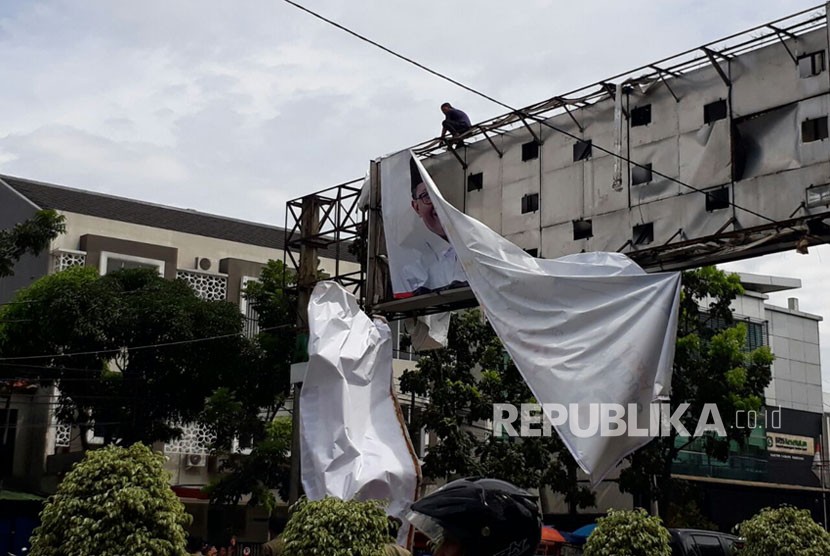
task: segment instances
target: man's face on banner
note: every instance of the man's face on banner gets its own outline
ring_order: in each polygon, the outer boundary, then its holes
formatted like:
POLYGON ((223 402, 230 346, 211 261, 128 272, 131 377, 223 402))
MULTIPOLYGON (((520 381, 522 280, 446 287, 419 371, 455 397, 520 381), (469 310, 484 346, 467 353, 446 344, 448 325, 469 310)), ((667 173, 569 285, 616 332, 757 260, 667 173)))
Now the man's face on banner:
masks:
POLYGON ((439 236, 446 239, 445 233, 427 191, 424 183, 418 184, 413 193, 412 207, 430 231, 439 236))

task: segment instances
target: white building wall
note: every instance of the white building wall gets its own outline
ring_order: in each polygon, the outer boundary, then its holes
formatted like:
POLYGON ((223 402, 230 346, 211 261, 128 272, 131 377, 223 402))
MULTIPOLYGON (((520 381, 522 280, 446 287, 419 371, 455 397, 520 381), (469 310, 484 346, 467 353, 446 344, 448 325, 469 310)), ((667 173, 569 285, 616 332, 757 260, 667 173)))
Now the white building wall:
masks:
MULTIPOLYGON (((81 235, 92 234, 158 245, 176 247, 178 251, 177 269, 196 269, 196 258, 208 258, 211 262, 211 272, 218 270, 220 260, 226 258, 234 258, 264 263, 270 260, 283 260, 283 250, 197 235, 69 212, 61 212, 66 218, 66 232, 53 241, 52 250, 61 249, 77 250, 81 235)), ((321 258, 320 267, 325 273, 334 274, 334 260, 321 258)), ((341 272, 349 272, 359 270, 359 265, 355 263, 340 261, 341 272)))
POLYGON ((821 369, 818 328, 821 317, 795 310, 767 305, 766 311, 769 328, 770 345, 775 358, 772 369, 773 380, 766 393, 768 404, 794 409, 819 413, 823 413, 821 369))

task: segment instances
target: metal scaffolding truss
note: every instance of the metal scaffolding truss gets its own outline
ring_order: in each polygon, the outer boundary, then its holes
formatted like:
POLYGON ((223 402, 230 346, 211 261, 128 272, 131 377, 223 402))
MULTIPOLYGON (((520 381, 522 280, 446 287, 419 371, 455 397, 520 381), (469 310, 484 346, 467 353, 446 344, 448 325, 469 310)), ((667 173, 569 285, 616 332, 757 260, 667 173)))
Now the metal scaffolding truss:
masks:
MULTIPOLYGON (((741 54, 779 42, 797 65, 798 59, 787 44, 787 40, 798 40, 799 36, 827 25, 826 5, 823 4, 800 12, 706 44, 580 88, 496 117, 473 126, 461 139, 486 139, 500 156, 504 155, 493 140, 493 136, 498 136, 522 126, 529 128, 535 139, 540 141, 527 122, 538 122, 565 112, 582 131, 582 125, 573 111, 613 97, 616 90, 615 82, 632 86, 647 85, 659 81, 664 84, 675 98, 679 102, 670 85, 672 79, 707 66, 712 66, 729 86, 729 79, 719 64, 741 54)), ((452 154, 466 170, 466 163, 444 138, 434 138, 412 147, 413 151, 420 156, 428 158, 447 152, 452 154)))
POLYGON ((286 205, 286 238, 284 256, 286 265, 297 271, 299 287, 307 287, 316 280, 317 259, 323 257, 333 261, 334 273, 327 278, 337 281, 345 288, 356 295, 359 300, 363 300, 365 279, 365 260, 349 251, 350 247, 365 242, 365 215, 358 205, 362 186, 362 180, 353 180, 309 195, 288 201, 286 205), (314 276, 303 276, 304 257, 314 258, 313 270, 314 276), (354 264, 359 264, 359 268, 354 269, 354 264))

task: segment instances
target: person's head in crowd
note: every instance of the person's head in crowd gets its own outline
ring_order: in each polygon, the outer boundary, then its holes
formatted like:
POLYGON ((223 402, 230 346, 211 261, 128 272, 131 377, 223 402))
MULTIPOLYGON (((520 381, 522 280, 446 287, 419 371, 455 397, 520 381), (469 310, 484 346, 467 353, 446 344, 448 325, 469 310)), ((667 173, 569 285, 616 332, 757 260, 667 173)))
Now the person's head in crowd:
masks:
POLYGON ((424 182, 419 171, 414 158, 410 158, 411 196, 412 196, 411 205, 413 209, 421 219, 428 230, 446 240, 446 234, 440 221, 430 198, 424 182))
POLYGON ((426 535, 434 546, 433 556, 492 556, 506 554, 513 556, 533 556, 541 538, 541 517, 535 496, 509 483, 495 479, 477 478, 455 480, 413 504, 407 520, 426 535))

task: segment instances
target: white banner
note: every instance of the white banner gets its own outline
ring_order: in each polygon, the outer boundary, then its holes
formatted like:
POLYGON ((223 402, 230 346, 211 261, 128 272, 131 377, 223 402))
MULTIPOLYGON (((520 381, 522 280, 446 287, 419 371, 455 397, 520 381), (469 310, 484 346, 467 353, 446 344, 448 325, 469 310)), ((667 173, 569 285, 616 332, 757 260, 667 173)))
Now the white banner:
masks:
MULTIPOLYGON (((622 253, 585 253, 552 260, 536 259, 478 221, 458 211, 445 201, 419 160, 414 162, 420 174, 410 182, 420 181, 427 196, 417 200, 433 209, 436 221, 429 229, 442 230, 480 305, 540 404, 577 404, 578 412, 571 411, 569 423, 552 424, 579 465, 596 484, 626 456, 651 440, 648 436, 613 436, 574 434, 575 414, 579 416, 578 428, 585 429, 591 420, 592 404, 638 404, 644 410, 636 422, 648 430, 648 404, 669 395, 679 305, 680 273, 647 274, 622 253)), ((409 179, 409 159, 416 160, 408 150, 393 156, 394 162, 383 167, 400 172, 396 183, 409 179)), ((395 237, 386 228, 392 278, 407 276, 406 261, 393 257, 395 237)), ((383 185, 383 205, 395 202, 383 185)))
MULTIPOLYGON (((373 321, 361 311, 354 296, 334 282, 327 281, 316 284, 309 306, 309 362, 300 398, 302 484, 308 499, 317 500, 329 495, 344 499, 373 499, 388 500, 387 513, 402 519, 417 496, 420 469, 392 389, 392 341, 390 327, 381 320, 373 321)), ((406 545, 407 530, 403 527, 398 541, 406 545)))
POLYGON ((417 166, 407 150, 382 160, 380 167, 381 181, 382 211, 393 293, 395 298, 403 298, 458 286, 466 285, 466 277, 453 248, 441 225, 417 166))

